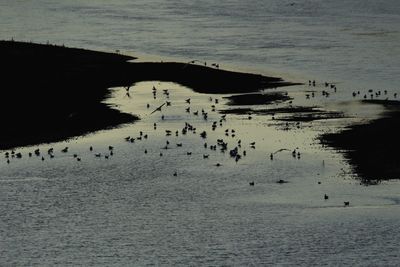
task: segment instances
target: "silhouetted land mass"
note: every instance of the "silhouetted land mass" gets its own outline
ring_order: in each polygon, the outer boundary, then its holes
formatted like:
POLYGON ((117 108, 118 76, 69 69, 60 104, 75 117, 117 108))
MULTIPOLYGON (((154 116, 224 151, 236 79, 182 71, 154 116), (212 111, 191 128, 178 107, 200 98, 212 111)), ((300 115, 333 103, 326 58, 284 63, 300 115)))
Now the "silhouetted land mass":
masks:
POLYGON ((362 102, 379 104, 385 106, 387 110, 383 117, 366 124, 350 126, 342 132, 336 133, 326 134, 321 137, 321 142, 341 151, 342 151, 349 162, 353 167, 355 172, 359 175, 362 183, 367 184, 374 184, 378 183, 382 180, 395 179, 400 179, 400 144, 399 140, 400 136, 400 101, 375 100, 367 100, 362 102))
POLYGON ((292 105, 284 107, 263 109, 241 108, 224 109, 219 111, 222 114, 235 114, 240 115, 244 114, 267 115, 271 115, 276 116, 275 119, 276 121, 295 122, 309 122, 319 120, 335 119, 340 118, 344 118, 344 114, 342 112, 325 110, 323 108, 319 107, 291 106, 292 105))
POLYGON ((107 53, 74 48, 67 48, 59 46, 38 44, 10 41, 0 41, 1 75, 2 83, 0 109, 1 113, 0 150, 19 146, 58 141, 71 137, 135 121, 137 117, 130 114, 124 114, 105 105, 101 102, 110 95, 108 88, 112 87, 132 85, 137 82, 154 80, 175 82, 191 88, 197 92, 210 93, 231 93, 252 92, 267 88, 292 85, 279 78, 267 77, 260 75, 227 71, 198 65, 182 63, 133 63, 134 57, 111 53, 107 53))
POLYGON ((228 105, 233 105, 231 106, 240 105, 266 105, 275 103, 279 103, 293 99, 286 94, 288 93, 280 92, 274 92, 272 93, 256 93, 244 94, 236 95, 225 97, 225 98, 229 100, 228 105))

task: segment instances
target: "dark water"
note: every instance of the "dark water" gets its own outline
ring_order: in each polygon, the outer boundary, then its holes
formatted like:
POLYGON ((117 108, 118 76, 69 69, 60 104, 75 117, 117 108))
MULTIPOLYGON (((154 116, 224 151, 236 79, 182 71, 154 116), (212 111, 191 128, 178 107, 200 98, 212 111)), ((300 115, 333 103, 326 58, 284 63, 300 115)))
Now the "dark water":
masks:
POLYGON ((287 1, 275 0, 249 1, 227 0, 175 1, 145 0, 133 1, 122 0, 110 1, 95 0, 67 1, 38 1, 1 1, 0 6, 0 38, 44 42, 49 42, 73 46, 113 51, 117 49, 135 54, 143 53, 187 61, 194 59, 220 62, 222 67, 227 64, 244 69, 255 69, 262 72, 284 73, 314 79, 340 82, 352 87, 379 89, 398 89, 400 84, 397 78, 400 73, 399 61, 400 21, 400 6, 396 0, 350 0, 321 1, 309 0, 287 1))

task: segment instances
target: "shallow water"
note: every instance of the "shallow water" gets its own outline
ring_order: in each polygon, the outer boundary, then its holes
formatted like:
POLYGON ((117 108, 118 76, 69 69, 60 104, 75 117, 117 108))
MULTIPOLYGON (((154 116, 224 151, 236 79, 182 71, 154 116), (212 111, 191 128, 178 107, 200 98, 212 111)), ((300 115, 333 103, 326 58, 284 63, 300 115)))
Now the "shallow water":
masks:
MULTIPOLYGON (((398 196, 399 183, 387 182, 379 186, 367 187, 358 185, 340 156, 322 148, 314 138, 328 127, 335 129, 343 123, 339 120, 301 124, 301 128, 285 131, 269 116, 254 116, 250 121, 247 115, 228 115, 222 126, 213 131, 210 124, 221 117, 210 109, 214 103, 217 110, 227 108, 222 95, 212 95, 213 101, 218 98, 218 104, 209 100, 210 95, 194 93, 189 89, 172 83, 144 82, 131 87, 130 99, 123 88, 113 88, 113 96, 107 102, 126 112, 138 114, 142 119, 133 124, 64 142, 39 146, 45 158, 27 156, 27 151, 33 151, 36 147, 16 149, 24 154, 22 159, 12 159, 10 165, 1 159, 0 197, 1 231, 0 262, 5 265, 33 266, 76 265, 94 266, 147 265, 302 265, 398 265, 397 242, 399 235, 398 213, 400 200, 398 196), (204 143, 215 144, 218 138, 223 138, 231 149, 241 140, 240 154, 247 150, 247 155, 237 162, 225 153, 204 148, 204 143), (195 126, 196 132, 181 133, 185 121, 195 126), (149 138, 126 143, 125 136, 140 137, 140 131, 149 138), (208 121, 192 113, 202 109, 209 113, 208 121), (172 106, 163 106, 161 112, 150 113, 168 99, 172 106), (54 147, 55 157, 51 160, 46 154, 48 147, 54 147), (293 158, 291 151, 297 147, 301 154, 300 159, 293 158), (105 160, 109 145, 113 146, 114 155, 105 160), (151 89, 154 84, 158 88, 157 99, 153 99, 151 89), (282 148, 291 150, 275 153, 272 162, 268 155, 282 148), (207 130, 207 139, 202 139, 199 133, 207 130), (162 89, 169 89, 169 98, 162 94, 162 89), (343 207, 343 201, 350 201, 350 207, 343 207), (70 147, 68 153, 60 152, 66 146, 70 147), (165 130, 172 130, 172 136, 166 136, 165 130), (73 156, 74 152, 81 158, 79 163, 73 156), (250 142, 256 142, 255 149, 250 148, 250 142), (328 201, 323 199, 324 193, 330 196, 328 201), (279 178, 289 182, 278 184, 279 178), (225 136, 225 129, 229 129, 230 136, 225 136), (169 140, 169 149, 162 149, 169 140), (235 130, 236 137, 231 136, 231 129, 235 130), (94 157, 96 153, 102 153, 101 158, 94 157), (209 159, 203 159, 203 154, 209 154, 209 159), (191 113, 184 112, 190 105, 191 113), (191 105, 184 101, 191 98, 191 105), (256 186, 248 185, 253 180, 256 186)), ((294 93, 302 88, 291 88, 294 93)))

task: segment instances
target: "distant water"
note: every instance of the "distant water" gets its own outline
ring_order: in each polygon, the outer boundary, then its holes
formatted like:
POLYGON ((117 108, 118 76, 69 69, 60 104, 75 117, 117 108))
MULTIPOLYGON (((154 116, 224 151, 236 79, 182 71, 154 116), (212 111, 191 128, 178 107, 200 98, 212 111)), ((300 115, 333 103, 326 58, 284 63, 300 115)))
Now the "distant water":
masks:
POLYGON ((397 0, 343 0, 327 1, 305 0, 220 0, 181 1, 145 0, 117 0, 113 1, 97 0, 63 1, 37 0, 33 1, 0 1, 0 38, 54 43, 85 48, 146 54, 188 61, 194 59, 219 62, 240 68, 293 76, 299 78, 335 81, 357 88, 387 89, 391 90, 400 88, 400 45, 400 6, 397 0))

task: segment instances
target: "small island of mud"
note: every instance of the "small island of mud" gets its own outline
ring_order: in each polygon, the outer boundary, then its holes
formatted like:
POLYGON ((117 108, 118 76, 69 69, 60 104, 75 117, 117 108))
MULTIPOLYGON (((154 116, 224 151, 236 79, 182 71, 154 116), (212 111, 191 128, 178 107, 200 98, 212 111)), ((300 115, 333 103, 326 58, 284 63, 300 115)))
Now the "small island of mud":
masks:
POLYGON ((274 116, 274 120, 278 121, 293 122, 310 122, 318 120, 322 120, 344 118, 345 116, 343 112, 326 110, 320 107, 296 106, 289 105, 284 107, 272 108, 253 109, 251 108, 235 108, 220 110, 219 112, 222 114, 250 115, 269 115, 274 116))
POLYGON ((235 95, 234 95, 226 97, 223 98, 228 99, 228 101, 227 105, 233 106, 256 105, 268 105, 277 103, 281 103, 293 99, 285 92, 273 92, 271 93, 255 93, 235 95))
POLYGON ((379 104, 385 106, 386 110, 382 117, 366 124, 356 125, 350 126, 341 132, 325 134, 321 136, 321 142, 334 148, 342 152, 357 174, 363 184, 376 184, 383 180, 396 179, 400 179, 400 144, 399 140, 400 134, 400 101, 376 100, 364 100, 365 103, 379 104))

